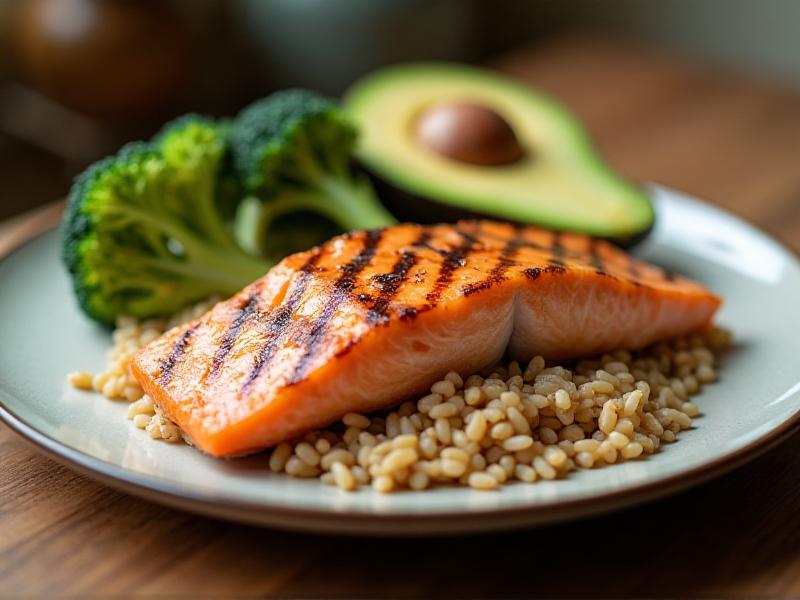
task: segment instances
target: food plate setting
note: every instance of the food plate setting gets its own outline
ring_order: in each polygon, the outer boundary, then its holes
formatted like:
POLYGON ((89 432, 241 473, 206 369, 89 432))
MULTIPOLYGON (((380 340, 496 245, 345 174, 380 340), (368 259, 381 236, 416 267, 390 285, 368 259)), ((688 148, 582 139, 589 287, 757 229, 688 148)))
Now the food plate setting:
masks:
POLYGON ((797 352, 796 300, 800 294, 800 265, 795 257, 774 240, 731 214, 664 188, 648 187, 657 214, 652 232, 632 252, 639 257, 702 283, 725 300, 715 322, 733 333, 733 344, 718 357, 719 381, 706 386, 692 399, 702 413, 675 443, 665 444, 652 455, 599 468, 575 470, 562 479, 512 483, 491 491, 445 485, 385 494, 366 486, 348 492, 315 479, 298 479, 270 471, 268 452, 235 459, 215 459, 186 444, 157 443, 125 418, 129 404, 76 389, 66 382, 66 374, 79 369, 102 372, 112 342, 107 331, 86 318, 75 303, 68 275, 61 264, 58 232, 49 231, 9 255, 0 264, 0 334, 0 416, 7 425, 55 459, 119 489, 170 505, 229 519, 284 528, 363 534, 423 534, 467 532, 550 523, 618 509, 683 489, 742 464, 786 437, 795 427, 800 409, 800 356, 797 352))

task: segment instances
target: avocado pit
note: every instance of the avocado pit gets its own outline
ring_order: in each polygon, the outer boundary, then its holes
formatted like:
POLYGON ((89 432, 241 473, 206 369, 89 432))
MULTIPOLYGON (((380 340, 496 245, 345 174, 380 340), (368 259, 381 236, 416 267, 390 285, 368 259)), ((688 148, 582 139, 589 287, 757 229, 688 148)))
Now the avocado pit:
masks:
POLYGON ((424 111, 416 121, 416 139, 419 144, 441 155, 454 160, 470 164, 484 166, 499 166, 514 163, 522 157, 524 152, 514 131, 510 125, 502 116, 492 109, 479 103, 467 101, 450 101, 436 104, 424 111))

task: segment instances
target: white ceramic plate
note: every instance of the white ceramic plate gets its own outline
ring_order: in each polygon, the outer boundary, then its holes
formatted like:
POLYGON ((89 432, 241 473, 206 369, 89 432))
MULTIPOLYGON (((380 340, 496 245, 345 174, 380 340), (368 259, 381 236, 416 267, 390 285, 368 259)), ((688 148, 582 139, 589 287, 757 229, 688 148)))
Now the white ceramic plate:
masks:
POLYGON ((125 418, 127 404, 69 388, 64 375, 73 370, 100 370, 110 337, 83 317, 76 307, 59 259, 57 233, 47 233, 0 262, 0 416, 8 425, 50 455, 80 471, 126 491, 174 506, 231 519, 273 526, 331 532, 412 534, 473 531, 548 523, 627 506, 681 489, 740 465, 790 434, 800 416, 800 263, 790 252, 751 226, 725 212, 667 190, 653 188, 659 220, 653 233, 636 253, 703 282, 727 300, 718 321, 735 332, 736 347, 723 360, 720 383, 707 387, 697 400, 704 414, 693 430, 680 434, 679 441, 649 459, 571 474, 566 480, 512 485, 493 492, 443 487, 433 490, 380 495, 367 488, 352 494, 308 480, 297 480, 267 472, 265 455, 226 461, 208 458, 188 446, 153 442, 125 418))

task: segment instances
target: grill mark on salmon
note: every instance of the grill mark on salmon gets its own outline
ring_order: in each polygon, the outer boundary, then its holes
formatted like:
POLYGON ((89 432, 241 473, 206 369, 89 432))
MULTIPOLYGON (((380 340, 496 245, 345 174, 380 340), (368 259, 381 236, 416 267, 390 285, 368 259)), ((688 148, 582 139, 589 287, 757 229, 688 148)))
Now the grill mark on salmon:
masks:
POLYGON ((539 278, 542 272, 542 269, 537 267, 538 268, 527 268, 523 270, 523 273, 530 279, 534 281, 539 278))
POLYGON ((416 318, 419 314, 419 310, 415 307, 403 307, 398 311, 398 315, 401 320, 406 321, 412 320, 416 318))
POLYGON ((462 229, 457 229, 463 240, 461 244, 443 254, 439 272, 432 289, 426 296, 427 305, 421 308, 421 310, 430 310, 436 306, 442 294, 452 281, 453 274, 456 270, 464 265, 467 257, 477 243, 476 237, 462 229))
POLYGON ((393 267, 392 272, 378 276, 377 275, 375 280, 381 287, 380 296, 374 301, 367 314, 367 321, 371 325, 384 321, 387 317, 388 306, 402 284, 406 279, 408 272, 416 263, 418 259, 417 254, 407 251, 402 253, 400 257, 393 267))
POLYGON ((430 242, 430 235, 424 237, 424 239, 419 240, 412 243, 412 246, 419 248, 426 249, 435 252, 441 256, 445 256, 448 251, 444 249, 440 249, 433 246, 430 242))
MULTIPOLYGON (((380 292, 378 297, 370 308, 367 314, 367 320, 370 325, 385 321, 391 300, 396 296, 401 286, 406 281, 409 272, 418 261, 418 257, 416 253, 409 251, 404 251, 393 266, 390 272, 375 276, 373 280, 380 285, 380 292)), ((423 230, 418 237, 411 245, 416 248, 427 244, 430 238, 430 234, 427 230, 423 230)))
POLYGON ((247 392, 273 357, 278 347, 280 340, 289 327, 292 315, 303 296, 308 282, 321 255, 319 250, 310 256, 300 269, 300 276, 290 295, 277 309, 275 313, 271 316, 266 325, 267 339, 261 347, 255 358, 250 372, 241 388, 242 394, 247 392))
POLYGON ((361 303, 367 305, 373 303, 375 300, 373 296, 369 294, 365 293, 359 293, 356 298, 361 303))
MULTIPOLYGON (((526 248, 556 255, 551 262, 557 266, 563 266, 563 259, 569 259, 579 261, 585 261, 585 253, 572 250, 563 246, 560 242, 553 246, 548 246, 520 237, 518 241, 518 247, 521 249, 526 248)), ((494 241, 505 242, 507 238, 488 231, 482 231, 481 234, 494 241)), ((513 224, 515 231, 521 231, 525 229, 525 225, 513 224)), ((600 241, 592 238, 596 242, 600 241)), ((556 234, 553 239, 556 239, 556 234)))
POLYGON ((641 280, 640 282, 641 275, 635 260, 629 255, 627 261, 628 273, 629 281, 637 286, 641 286, 641 280))
POLYGON ((596 239, 592 238, 590 242, 590 248, 589 246, 590 256, 590 261, 595 270, 596 273, 600 275, 606 275, 606 268, 604 263, 598 252, 598 244, 596 239))
POLYGON ((474 283, 468 284, 461 289, 462 294, 467 297, 477 292, 486 290, 506 279, 506 272, 511 268, 517 264, 514 257, 519 250, 523 240, 516 238, 508 242, 503 248, 496 264, 484 280, 474 283))
POLYGON ((564 269, 564 264, 563 259, 565 258, 566 250, 562 245, 561 234, 559 231, 554 232, 550 250, 553 256, 548 261, 550 265, 564 269))
POLYGON ((324 339, 328 326, 336 311, 353 289, 360 273, 370 263, 383 234, 383 230, 370 230, 366 232, 361 251, 352 259, 341 267, 341 274, 334 284, 332 292, 328 297, 321 314, 317 320, 313 323, 306 340, 306 348, 296 365, 292 374, 288 380, 288 385, 295 385, 304 379, 309 362, 315 355, 324 339))
MULTIPOLYGON (((550 248, 531 240, 524 239, 522 236, 522 232, 525 226, 515 223, 511 225, 514 231, 514 235, 517 236, 517 243, 520 248, 528 248, 544 252, 549 252, 550 248)), ((495 232, 486 231, 482 229, 481 234, 493 240, 501 242, 507 241, 507 238, 496 234, 495 232)))
POLYGON ((166 358, 162 360, 160 365, 161 369, 157 381, 162 385, 167 384, 171 379, 174 369, 184 354, 199 324, 195 323, 186 330, 179 338, 166 358))
MULTIPOLYGON (((376 275, 372 278, 373 282, 378 283, 381 289, 378 297, 367 312, 366 319, 370 326, 387 322, 389 318, 389 307, 393 298, 397 295, 402 285, 407 279, 409 271, 416 265, 419 259, 418 255, 414 252, 406 250, 402 252, 390 271, 376 275)), ((426 247, 430 238, 429 230, 422 230, 416 240, 409 245, 417 248, 426 247)), ((337 353, 337 358, 346 354, 362 340, 360 335, 337 353)), ((405 319, 416 316, 416 308, 414 314, 410 315, 408 306, 400 309, 401 317, 405 319)), ((425 279, 418 279, 416 283, 423 283, 425 279)))
POLYGON ((566 268, 562 266, 556 265, 548 265, 547 267, 541 268, 538 267, 534 268, 528 268, 523 270, 523 274, 528 278, 533 281, 534 281, 540 277, 542 273, 549 273, 558 274, 566 272, 566 268))
POLYGON ((247 301, 231 322, 230 326, 226 332, 213 358, 210 370, 208 374, 209 379, 217 375, 240 332, 243 327, 257 312, 258 303, 260 298, 259 294, 254 291, 249 297, 247 301))

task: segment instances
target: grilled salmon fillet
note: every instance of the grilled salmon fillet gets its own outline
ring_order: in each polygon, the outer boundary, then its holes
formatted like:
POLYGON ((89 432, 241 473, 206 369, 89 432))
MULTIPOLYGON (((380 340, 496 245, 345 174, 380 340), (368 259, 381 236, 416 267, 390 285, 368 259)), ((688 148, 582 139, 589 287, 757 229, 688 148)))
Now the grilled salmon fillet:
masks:
POLYGON ((368 412, 423 391, 450 370, 468 374, 497 362, 506 352, 523 361, 537 354, 556 360, 621 348, 639 348, 664 338, 682 335, 708 324, 721 300, 697 283, 635 259, 610 244, 589 237, 488 221, 467 221, 452 225, 402 225, 340 236, 319 247, 287 257, 262 278, 191 323, 171 330, 138 353, 130 368, 142 387, 202 450, 214 456, 235 456, 259 450, 336 420, 348 412, 368 412))

